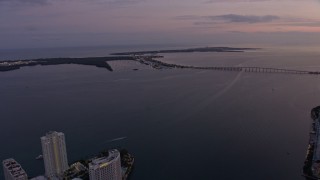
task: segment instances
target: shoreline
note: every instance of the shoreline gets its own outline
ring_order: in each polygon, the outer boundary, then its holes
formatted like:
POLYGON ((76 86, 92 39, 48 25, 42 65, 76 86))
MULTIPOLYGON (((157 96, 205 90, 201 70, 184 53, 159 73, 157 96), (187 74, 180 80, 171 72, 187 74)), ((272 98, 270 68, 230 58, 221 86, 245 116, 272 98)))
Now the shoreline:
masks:
POLYGON ((159 58, 164 56, 157 56, 156 53, 178 53, 185 52, 183 53, 200 52, 243 52, 249 50, 257 50, 260 48, 243 48, 221 47, 202 47, 200 48, 179 49, 173 50, 165 50, 145 51, 127 52, 111 53, 110 56, 100 57, 95 57, 73 58, 44 58, 36 59, 14 60, 10 60, 0 61, 0 72, 10 71, 19 69, 26 66, 47 65, 55 65, 70 64, 87 65, 104 68, 108 69, 109 71, 113 71, 112 67, 108 63, 108 61, 127 60, 132 60, 136 61, 140 58, 135 55, 144 55, 148 54, 145 58, 159 58))
POLYGON ((320 179, 320 128, 320 106, 316 107, 311 110, 311 116, 312 120, 313 120, 309 138, 308 150, 307 151, 306 157, 303 168, 303 176, 307 178, 307 180, 312 179, 320 179))
POLYGON ((197 48, 179 49, 164 50, 146 51, 140 51, 126 52, 112 53, 109 55, 138 55, 153 54, 164 53, 162 54, 169 53, 184 53, 203 52, 243 52, 251 50, 258 50, 261 48, 242 48, 224 47, 199 47, 201 48, 197 48))
POLYGON ((134 57, 130 56, 112 56, 108 57, 96 57, 76 58, 49 58, 41 59, 21 60, 14 60, 0 61, 0 72, 16 70, 22 68, 20 67, 33 66, 40 65, 44 66, 49 65, 54 65, 71 64, 86 65, 104 68, 108 69, 109 71, 113 71, 112 67, 108 64, 108 61, 130 60, 134 60, 134 57))

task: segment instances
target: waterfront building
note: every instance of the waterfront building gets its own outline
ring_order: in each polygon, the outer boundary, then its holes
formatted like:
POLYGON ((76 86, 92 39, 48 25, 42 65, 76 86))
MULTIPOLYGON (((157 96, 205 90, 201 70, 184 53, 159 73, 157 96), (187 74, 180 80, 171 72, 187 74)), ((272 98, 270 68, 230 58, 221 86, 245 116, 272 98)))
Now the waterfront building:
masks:
POLYGON ((320 119, 318 117, 315 121, 314 126, 316 132, 313 141, 314 139, 314 147, 313 158, 312 171, 314 176, 318 178, 320 178, 320 121, 319 123, 320 119))
POLYGON ((317 110, 316 108, 312 110, 312 117, 314 120, 312 131, 310 134, 310 138, 311 142, 312 143, 314 148, 313 150, 312 167, 311 166, 312 173, 314 177, 320 178, 320 121, 319 110, 317 110))
POLYGON ((29 180, 49 180, 44 176, 39 176, 35 177, 29 180))
POLYGON ((90 180, 122 180, 122 174, 121 163, 120 152, 117 150, 110 150, 107 157, 97 158, 92 160, 92 161, 89 165, 89 176, 90 180))
POLYGON ((42 150, 43 154, 44 163, 45 169, 45 175, 50 179, 62 179, 63 175, 63 174, 68 168, 67 152, 66 151, 65 137, 63 133, 59 132, 51 131, 52 132, 48 132, 45 136, 41 137, 42 150))
POLYGON ((28 177, 26 173, 22 168, 20 164, 13 159, 11 158, 3 161, 3 168, 5 179, 6 180, 28 180, 28 177))
POLYGON ((80 162, 77 162, 75 163, 69 166, 71 167, 66 171, 65 170, 64 176, 63 178, 68 180, 71 179, 69 180, 73 179, 72 180, 84 178, 88 176, 88 168, 80 162))

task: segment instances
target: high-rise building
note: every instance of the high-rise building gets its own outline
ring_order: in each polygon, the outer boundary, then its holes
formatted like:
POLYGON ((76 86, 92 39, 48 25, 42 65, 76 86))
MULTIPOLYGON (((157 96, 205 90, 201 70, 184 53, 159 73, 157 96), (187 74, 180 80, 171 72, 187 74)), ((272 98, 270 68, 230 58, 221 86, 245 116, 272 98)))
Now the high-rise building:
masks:
POLYGON ((48 132, 45 136, 41 137, 42 150, 45 168, 45 175, 50 179, 60 178, 62 177, 64 172, 68 169, 68 165, 67 154, 66 150, 65 137, 63 133, 59 132, 51 131, 52 132, 48 132))
POLYGON ((15 161, 15 160, 11 158, 12 159, 7 159, 3 161, 3 168, 4 172, 5 180, 28 180, 27 174, 26 173, 22 168, 20 164, 15 161))
POLYGON ((93 160, 89 165, 89 174, 90 180, 122 180, 122 174, 121 165, 120 152, 117 150, 110 150, 107 157, 98 158, 93 160))

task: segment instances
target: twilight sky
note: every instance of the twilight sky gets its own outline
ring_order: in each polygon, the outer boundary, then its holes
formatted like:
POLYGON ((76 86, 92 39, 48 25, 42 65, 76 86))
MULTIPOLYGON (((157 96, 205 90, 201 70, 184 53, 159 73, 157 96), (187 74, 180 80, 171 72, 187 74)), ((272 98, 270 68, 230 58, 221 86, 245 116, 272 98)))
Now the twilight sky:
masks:
POLYGON ((257 44, 280 44, 285 45, 320 44, 320 0, 0 0, 0 49, 13 48, 44 47, 87 46, 97 45, 156 44, 180 44, 184 43, 195 44, 257 44))

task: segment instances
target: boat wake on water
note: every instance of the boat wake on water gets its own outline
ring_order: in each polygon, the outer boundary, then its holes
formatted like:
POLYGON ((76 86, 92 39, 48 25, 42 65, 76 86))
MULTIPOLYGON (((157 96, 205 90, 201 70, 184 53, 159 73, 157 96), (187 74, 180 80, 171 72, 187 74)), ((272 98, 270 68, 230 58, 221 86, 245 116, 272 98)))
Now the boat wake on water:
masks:
POLYGON ((116 138, 105 141, 103 144, 114 142, 124 140, 128 138, 126 137, 118 137, 120 138, 116 138))

